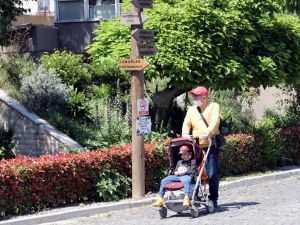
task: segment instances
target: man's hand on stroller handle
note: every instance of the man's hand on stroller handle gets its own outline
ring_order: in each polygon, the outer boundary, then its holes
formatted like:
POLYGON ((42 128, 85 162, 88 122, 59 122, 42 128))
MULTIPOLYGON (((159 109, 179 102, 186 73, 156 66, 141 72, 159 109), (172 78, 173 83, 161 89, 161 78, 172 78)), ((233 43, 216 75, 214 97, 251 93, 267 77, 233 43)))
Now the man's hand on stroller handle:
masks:
POLYGON ((188 135, 183 137, 186 137, 194 139, 204 140, 208 139, 209 141, 210 137, 209 139, 208 135, 195 136, 191 135, 188 135))

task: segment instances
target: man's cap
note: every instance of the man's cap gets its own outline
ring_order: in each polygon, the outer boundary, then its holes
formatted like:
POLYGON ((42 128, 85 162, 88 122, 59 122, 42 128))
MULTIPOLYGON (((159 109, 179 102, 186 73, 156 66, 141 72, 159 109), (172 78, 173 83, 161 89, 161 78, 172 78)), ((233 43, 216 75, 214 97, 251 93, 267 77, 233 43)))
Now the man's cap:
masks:
POLYGON ((195 95, 203 95, 208 96, 208 91, 204 86, 200 86, 196 88, 189 92, 190 94, 195 95))
POLYGON ((188 145, 185 145, 181 146, 179 150, 180 150, 179 153, 180 154, 186 153, 190 151, 190 147, 188 145))

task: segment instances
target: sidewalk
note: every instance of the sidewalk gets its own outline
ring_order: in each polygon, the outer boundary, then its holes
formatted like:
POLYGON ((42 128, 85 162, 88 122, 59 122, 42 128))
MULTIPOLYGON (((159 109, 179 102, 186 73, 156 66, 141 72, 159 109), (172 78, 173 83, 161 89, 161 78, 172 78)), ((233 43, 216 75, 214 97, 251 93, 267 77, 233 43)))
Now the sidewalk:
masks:
MULTIPOLYGON (((89 205, 82 205, 70 207, 65 207, 57 209, 46 210, 36 214, 32 215, 19 216, 5 221, 1 221, 0 225, 4 224, 8 225, 29 225, 45 223, 64 220, 79 217, 89 216, 97 214, 106 213, 112 211, 116 211, 146 205, 152 203, 154 200, 156 195, 150 195, 140 200, 136 200, 128 199, 117 202, 94 203, 89 205)), ((255 184, 274 180, 283 179, 293 176, 297 176, 300 177, 300 166, 288 166, 277 170, 281 170, 277 172, 272 172, 264 175, 248 177, 233 181, 221 181, 220 186, 221 191, 226 189, 255 184)))

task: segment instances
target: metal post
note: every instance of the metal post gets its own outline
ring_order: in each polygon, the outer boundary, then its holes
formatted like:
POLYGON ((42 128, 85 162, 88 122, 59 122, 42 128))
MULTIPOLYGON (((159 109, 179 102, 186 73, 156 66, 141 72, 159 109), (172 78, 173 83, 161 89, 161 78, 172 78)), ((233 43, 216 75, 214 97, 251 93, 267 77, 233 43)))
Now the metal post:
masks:
MULTIPOLYGON (((137 99, 144 99, 144 70, 138 71, 132 71, 131 87, 132 99, 132 198, 136 199, 144 197, 145 193, 145 162, 144 141, 144 136, 137 136, 136 126, 137 110, 137 99)), ((141 58, 138 56, 137 45, 137 41, 131 36, 131 58, 134 59, 141 58)), ((132 3, 131 8, 131 12, 142 12, 142 9, 136 8, 132 3)), ((132 31, 136 29, 142 29, 144 25, 131 25, 131 29, 132 31)))

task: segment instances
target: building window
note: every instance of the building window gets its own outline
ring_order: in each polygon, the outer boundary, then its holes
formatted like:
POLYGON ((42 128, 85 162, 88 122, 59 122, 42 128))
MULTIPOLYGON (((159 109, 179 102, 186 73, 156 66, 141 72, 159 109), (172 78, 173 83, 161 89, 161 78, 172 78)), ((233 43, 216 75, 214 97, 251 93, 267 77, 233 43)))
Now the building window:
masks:
POLYGON ((50 1, 48 0, 38 0, 38 12, 41 13, 46 13, 50 11, 50 1))
POLYGON ((84 0, 73 0, 71 1, 59 1, 58 4, 58 9, 59 15, 58 20, 64 20, 62 21, 69 20, 83 20, 85 19, 84 12, 84 0))
POLYGON ((57 21, 74 21, 79 20, 77 21, 90 20, 107 20, 112 19, 119 16, 120 9, 120 0, 57 0, 57 6, 56 15, 57 21))
POLYGON ((89 7, 89 18, 92 19, 99 18, 97 19, 103 20, 107 20, 112 19, 116 17, 115 2, 115 0, 96 0, 98 1, 94 1, 95 4, 90 4, 89 7))

